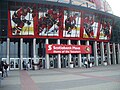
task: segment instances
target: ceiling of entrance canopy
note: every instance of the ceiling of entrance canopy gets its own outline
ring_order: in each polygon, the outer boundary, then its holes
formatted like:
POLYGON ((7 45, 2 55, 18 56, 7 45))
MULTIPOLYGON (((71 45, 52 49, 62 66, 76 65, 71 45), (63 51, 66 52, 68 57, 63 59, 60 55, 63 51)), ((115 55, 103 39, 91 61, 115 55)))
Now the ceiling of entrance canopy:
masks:
POLYGON ((68 3, 69 4, 81 6, 89 8, 98 10, 103 11, 108 13, 112 13, 112 10, 110 6, 106 0, 45 0, 47 1, 51 1, 61 3, 68 3))

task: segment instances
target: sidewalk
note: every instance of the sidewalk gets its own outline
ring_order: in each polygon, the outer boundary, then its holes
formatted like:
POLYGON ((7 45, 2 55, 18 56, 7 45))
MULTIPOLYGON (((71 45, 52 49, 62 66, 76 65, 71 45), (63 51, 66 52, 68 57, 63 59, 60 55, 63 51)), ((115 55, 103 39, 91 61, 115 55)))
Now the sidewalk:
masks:
POLYGON ((9 71, 9 77, 4 78, 4 80, 2 80, 2 85, 0 88, 0 90, 120 90, 120 63, 119 65, 103 66, 88 68, 75 68, 71 69, 67 68, 57 69, 44 70, 46 69, 40 70, 32 71, 9 71))

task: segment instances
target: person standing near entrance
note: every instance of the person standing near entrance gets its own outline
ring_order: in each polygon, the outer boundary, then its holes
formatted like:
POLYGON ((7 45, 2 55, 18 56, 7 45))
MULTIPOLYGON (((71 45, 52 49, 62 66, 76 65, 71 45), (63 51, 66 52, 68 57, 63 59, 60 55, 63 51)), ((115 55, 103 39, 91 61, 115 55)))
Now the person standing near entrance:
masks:
POLYGON ((24 61, 22 62, 23 70, 26 70, 26 62, 24 61))
POLYGON ((91 63, 89 59, 88 60, 88 68, 90 68, 90 63, 91 63))
POLYGON ((30 68, 30 63, 29 61, 26 65, 26 69, 29 70, 30 68))
POLYGON ((2 60, 0 63, 0 70, 2 73, 2 79, 4 75, 4 62, 2 60))
POLYGON ((34 64, 35 66, 33 59, 32 62, 32 70, 35 70, 34 64))
POLYGON ((4 73, 5 77, 8 77, 8 71, 7 73, 8 65, 5 60, 4 66, 5 72, 4 71, 5 75, 4 73))
POLYGON ((39 60, 38 67, 39 71, 41 69, 42 65, 42 60, 39 60))
POLYGON ((87 69, 88 66, 88 62, 86 58, 84 64, 87 69))

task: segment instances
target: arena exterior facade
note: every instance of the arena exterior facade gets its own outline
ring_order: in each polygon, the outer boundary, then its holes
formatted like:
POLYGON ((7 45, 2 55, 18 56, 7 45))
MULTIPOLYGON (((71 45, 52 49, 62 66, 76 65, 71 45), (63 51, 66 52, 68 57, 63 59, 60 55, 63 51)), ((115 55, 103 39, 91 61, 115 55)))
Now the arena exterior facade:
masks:
POLYGON ((42 59, 42 68, 48 69, 53 68, 69 68, 72 62, 74 65, 74 67, 83 67, 84 62, 87 57, 94 66, 104 65, 105 62, 107 62, 107 65, 116 64, 120 64, 120 47, 119 43, 111 42, 110 41, 113 30, 113 26, 117 17, 113 15, 110 7, 108 3, 104 0, 79 0, 81 1, 75 0, 23 0, 2 0, 0 3, 0 41, 1 39, 0 46, 0 59, 7 62, 10 66, 9 69, 11 70, 20 69, 24 69, 22 64, 24 60, 27 63, 33 60, 36 65, 42 59))

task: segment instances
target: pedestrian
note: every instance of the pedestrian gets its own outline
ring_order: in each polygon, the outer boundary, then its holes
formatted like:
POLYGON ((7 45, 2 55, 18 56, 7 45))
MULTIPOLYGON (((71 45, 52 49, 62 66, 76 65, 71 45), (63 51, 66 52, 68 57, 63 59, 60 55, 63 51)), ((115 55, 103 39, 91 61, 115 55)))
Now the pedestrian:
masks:
POLYGON ((88 63, 87 58, 84 63, 85 67, 87 68, 88 67, 88 63))
POLYGON ((26 70, 26 62, 24 61, 22 62, 23 70, 26 70))
POLYGON ((27 70, 31 69, 30 68, 30 62, 28 62, 27 65, 27 70))
POLYGON ((4 76, 4 63, 5 62, 1 61, 0 66, 0 70, 2 73, 2 79, 4 76))
POLYGON ((35 66, 33 59, 32 62, 32 70, 35 70, 34 64, 35 66))
POLYGON ((8 77, 8 71, 7 73, 8 65, 5 60, 4 67, 4 71, 5 69, 4 73, 5 77, 8 77))
POLYGON ((39 60, 38 67, 39 71, 41 69, 42 65, 42 60, 39 60))
POLYGON ((89 59, 88 60, 88 68, 90 68, 90 63, 91 63, 89 59))

